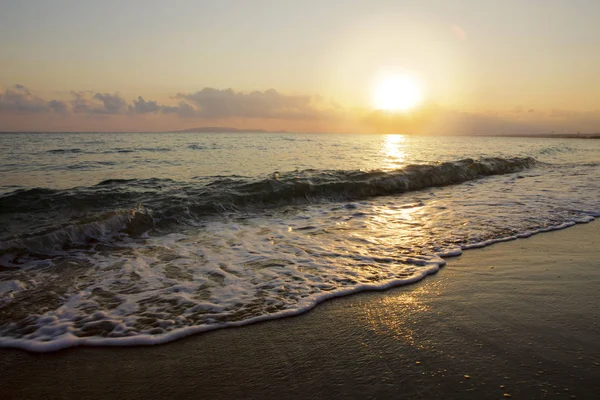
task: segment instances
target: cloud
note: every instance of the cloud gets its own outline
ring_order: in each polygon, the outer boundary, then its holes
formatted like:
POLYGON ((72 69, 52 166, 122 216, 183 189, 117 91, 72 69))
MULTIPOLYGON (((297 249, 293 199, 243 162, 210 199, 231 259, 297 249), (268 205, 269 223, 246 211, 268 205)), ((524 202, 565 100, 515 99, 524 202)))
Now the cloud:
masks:
MULTIPOLYGON (((310 96, 294 95, 288 95, 282 94, 273 89, 262 92, 256 91, 248 93, 236 92, 232 89, 219 90, 207 87, 193 93, 179 93, 176 97, 194 108, 194 116, 205 118, 227 118, 231 117, 248 118, 281 119, 297 119, 301 120, 314 119, 324 116, 324 112, 317 107, 315 103, 318 99, 310 96)), ((180 110, 189 116, 191 109, 180 104, 180 110)), ((171 109, 170 112, 176 111, 178 109, 171 109)))
POLYGON ((283 94, 273 89, 246 93, 237 92, 232 89, 218 89, 207 87, 195 92, 179 93, 172 98, 179 101, 175 105, 161 104, 153 100, 147 100, 141 96, 129 103, 119 94, 102 93, 87 91, 70 91, 71 99, 67 102, 60 100, 46 101, 33 94, 31 90, 22 85, 16 85, 0 93, 0 111, 27 113, 54 112, 62 114, 69 113, 105 116, 127 114, 173 114, 180 117, 204 119, 249 118, 285 120, 330 120, 342 112, 342 108, 334 104, 325 104, 320 96, 289 95, 283 94))
POLYGON ((15 84, 14 87, 16 89, 28 95, 32 93, 31 92, 28 88, 23 85, 19 84, 15 84))
POLYGON ((156 101, 146 101, 142 96, 138 96, 138 100, 133 100, 133 106, 129 105, 129 111, 140 114, 153 113, 159 112, 164 106, 158 105, 156 101))
POLYGON ((166 114, 176 114, 181 117, 193 117, 197 116, 197 110, 193 107, 184 101, 180 101, 177 106, 161 106, 161 111, 166 114))
POLYGON ((71 92, 73 99, 71 103, 73 112, 99 115, 164 113, 165 114, 174 114, 180 117, 208 119, 239 118, 250 118, 292 120, 310 120, 330 118, 332 113, 339 112, 339 108, 329 106, 329 111, 321 107, 322 99, 317 97, 282 94, 273 89, 247 93, 237 92, 232 89, 221 90, 208 87, 201 90, 189 93, 179 93, 173 98, 179 101, 176 105, 165 105, 152 100, 147 100, 140 96, 129 105, 119 94, 99 93, 92 94, 84 91, 71 92))
POLYGON ((329 119, 342 109, 337 105, 333 104, 323 107, 323 100, 318 96, 285 95, 273 89, 262 91, 254 91, 249 93, 237 92, 232 89, 226 89, 222 90, 206 87, 201 90, 189 93, 179 93, 173 98, 179 100, 176 105, 162 105, 154 101, 148 101, 140 96, 128 108, 130 112, 138 114, 157 113, 174 114, 180 117, 189 118, 215 119, 232 118, 251 118, 289 120, 304 120, 329 119))
POLYGON ((529 121, 512 120, 496 113, 492 114, 457 111, 433 105, 429 105, 419 110, 409 114, 375 111, 366 115, 362 122, 368 127, 379 133, 408 133, 442 135, 496 135, 544 133, 543 128, 529 121))
POLYGON ((126 112, 127 108, 126 101, 117 94, 112 95, 107 93, 97 93, 94 95, 94 99, 99 100, 103 103, 103 107, 101 108, 99 112, 107 114, 120 114, 126 112))
POLYGON ((496 135, 519 134, 527 134, 544 133, 544 129, 526 121, 511 120, 501 115, 489 115, 478 113, 451 111, 446 110, 436 117, 431 127, 433 133, 439 132, 443 134, 476 135, 496 135))
POLYGON ((118 94, 100 93, 95 93, 90 99, 88 95, 92 92, 83 91, 72 91, 71 94, 73 98, 71 102, 71 108, 74 113, 81 113, 97 115, 113 115, 126 113, 128 110, 127 102, 118 94))
POLYGON ((17 84, 9 88, 5 89, 0 92, 0 112, 5 112, 22 114, 31 113, 41 113, 60 110, 59 101, 55 100, 46 101, 39 97, 34 95, 30 89, 21 84, 17 84))
POLYGON ((73 100, 71 102, 71 108, 73 112, 78 113, 87 113, 94 108, 93 107, 90 102, 87 98, 85 91, 71 91, 71 95, 73 96, 73 100))
POLYGON ((64 98, 47 100, 24 85, 18 84, 9 87, 0 87, 0 111, 5 127, 11 121, 21 121, 19 126, 41 126, 43 121, 54 121, 84 129, 90 126, 101 126, 105 129, 119 130, 121 126, 141 126, 151 120, 156 124, 179 126, 188 124, 187 119, 193 120, 195 125, 228 126, 244 128, 250 125, 276 129, 308 131, 446 134, 505 134, 557 132, 581 132, 592 133, 600 131, 600 110, 580 111, 549 109, 534 109, 521 104, 510 109, 485 112, 463 112, 429 104, 409 113, 391 113, 366 109, 350 109, 318 96, 284 94, 272 89, 263 91, 239 92, 232 89, 218 89, 207 87, 195 92, 178 93, 165 103, 138 96, 129 102, 118 93, 104 93, 88 91, 73 91, 61 94, 64 98), (11 115, 15 118, 5 118, 11 115))
POLYGON ((50 100, 48 103, 48 107, 54 111, 54 112, 62 114, 66 113, 68 110, 68 106, 65 102, 57 100, 50 100))

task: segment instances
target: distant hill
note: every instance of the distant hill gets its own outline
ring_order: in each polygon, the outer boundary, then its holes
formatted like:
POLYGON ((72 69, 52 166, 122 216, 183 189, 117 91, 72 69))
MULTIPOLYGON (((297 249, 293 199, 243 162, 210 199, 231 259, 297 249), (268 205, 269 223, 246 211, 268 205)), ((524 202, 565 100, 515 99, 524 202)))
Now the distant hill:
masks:
POLYGON ((504 137, 515 137, 538 138, 544 138, 567 139, 600 139, 600 133, 589 134, 581 133, 567 134, 569 133, 549 133, 545 134, 509 134, 487 135, 459 135, 462 136, 481 136, 504 137))
POLYGON ((196 128, 192 128, 183 130, 173 131, 171 132, 180 133, 190 132, 205 133, 235 133, 239 132, 244 133, 288 133, 287 131, 283 130, 274 131, 270 131, 262 129, 240 129, 229 127, 198 127, 196 128))
MULTIPOLYGON (((525 134, 521 133, 519 134, 492 134, 488 135, 484 134, 476 134, 454 135, 455 136, 478 136, 501 137, 516 137, 539 138, 572 139, 600 139, 600 133, 589 134, 581 133, 572 133, 574 134, 560 133, 532 134, 525 134)), ((168 132, 181 133, 290 133, 289 131, 281 130, 272 131, 261 129, 240 129, 229 127, 197 127, 183 130, 171 131, 168 132)))

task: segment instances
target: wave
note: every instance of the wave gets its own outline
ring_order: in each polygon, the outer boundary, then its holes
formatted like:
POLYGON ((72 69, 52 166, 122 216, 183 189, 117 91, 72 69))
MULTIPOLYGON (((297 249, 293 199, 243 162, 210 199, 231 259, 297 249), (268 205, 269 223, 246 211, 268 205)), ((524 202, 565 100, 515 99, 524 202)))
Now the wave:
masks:
POLYGON ((538 164, 534 159, 498 159, 462 160, 449 163, 413 165, 393 171, 310 170, 276 173, 255 179, 235 175, 192 178, 188 183, 165 179, 106 179, 93 186, 61 190, 40 189, 18 190, 0 198, 0 237, 10 230, 10 241, 0 241, 1 307, 5 322, 0 325, 0 346, 44 352, 80 345, 104 346, 149 345, 168 342, 191 334, 303 313, 329 298, 416 282, 442 268, 447 257, 460 255, 463 251, 588 222, 600 215, 594 190, 589 196, 586 189, 595 188, 593 178, 572 181, 568 175, 554 173, 556 166, 543 164, 532 173, 518 172, 538 164), (391 195, 463 182, 467 183, 438 192, 431 190, 368 201, 337 201, 391 195), (275 209, 279 205, 307 203, 311 206, 275 209), (15 236, 15 230, 31 221, 33 227, 15 236), (243 212, 218 217, 219 210, 243 212), (170 225, 191 218, 191 225, 170 225), (496 179, 472 180, 503 173, 496 179), (21 210, 5 214, 4 206, 21 210))
POLYGON ((68 164, 65 168, 68 170, 85 170, 101 168, 105 166, 109 166, 116 165, 116 162, 110 161, 84 161, 75 164, 69 165, 68 164))
POLYGON ((108 150, 101 152, 103 154, 122 153, 145 152, 167 152, 171 151, 171 148, 161 147, 151 148, 147 148, 141 147, 143 148, 116 148, 108 150))
POLYGON ((45 247, 63 247, 121 233, 138 236, 149 230, 167 228, 173 224, 190 222, 206 216, 226 212, 259 211, 265 208, 313 202, 358 200, 376 196, 395 195, 411 191, 466 182, 487 176, 512 173, 537 165, 535 158, 486 158, 478 160, 468 159, 431 165, 412 165, 393 171, 306 170, 272 175, 262 179, 248 179, 237 177, 217 177, 207 183, 189 182, 178 182, 168 179, 112 179, 103 181, 92 187, 82 187, 65 190, 37 188, 15 191, 0 197, 0 221, 6 228, 6 234, 0 230, 0 252, 10 248, 39 249, 41 244, 45 247))
POLYGON ((576 151, 576 149, 572 147, 566 146, 563 144, 559 145, 551 145, 541 148, 538 150, 538 154, 543 155, 552 155, 559 154, 572 153, 576 151))
MULTIPOLYGON (((172 150, 171 148, 163 147, 142 147, 140 148, 115 148, 107 150, 101 151, 91 151, 89 150, 85 151, 79 148, 54 149, 46 151, 46 153, 55 154, 111 154, 126 153, 149 152, 168 152, 172 150)), ((197 149, 202 149, 200 145, 197 149)))
POLYGON ((250 203, 265 203, 287 200, 314 198, 327 198, 336 200, 359 199, 376 196, 391 195, 432 187, 443 186, 465 182, 487 176, 517 172, 535 165, 536 161, 533 157, 504 159, 500 158, 487 158, 479 160, 466 159, 433 165, 411 165, 395 171, 318 171, 308 170, 295 175, 287 174, 281 177, 276 173, 272 178, 253 182, 245 182, 224 180, 217 182, 219 186, 228 187, 234 201, 239 204, 250 203))
POLYGON ((49 150, 46 152, 53 154, 57 154, 76 153, 81 153, 82 151, 81 149, 77 148, 72 148, 70 149, 55 149, 49 150))
POLYGON ((325 200, 353 200, 385 195, 392 195, 425 188, 455 184, 477 179, 482 177, 517 172, 536 165, 535 158, 487 158, 476 161, 469 159, 432 165, 412 165, 393 171, 380 171, 306 170, 281 174, 277 172, 265 179, 252 179, 236 177, 217 177, 208 183, 178 182, 168 179, 111 179, 103 181, 92 187, 79 187, 67 190, 39 188, 17 190, 0 197, 0 214, 22 213, 64 209, 80 211, 119 206, 131 208, 141 203, 150 208, 179 203, 211 213, 227 210, 235 211, 242 206, 256 206, 286 204, 298 202, 325 200))
POLYGON ((149 230, 153 225, 152 217, 149 212, 140 207, 132 210, 120 210, 101 214, 93 217, 83 218, 74 223, 72 222, 53 226, 7 240, 0 243, 0 254, 13 253, 20 253, 26 251, 31 254, 45 254, 66 251, 71 248, 109 240, 116 235, 138 236, 149 230))

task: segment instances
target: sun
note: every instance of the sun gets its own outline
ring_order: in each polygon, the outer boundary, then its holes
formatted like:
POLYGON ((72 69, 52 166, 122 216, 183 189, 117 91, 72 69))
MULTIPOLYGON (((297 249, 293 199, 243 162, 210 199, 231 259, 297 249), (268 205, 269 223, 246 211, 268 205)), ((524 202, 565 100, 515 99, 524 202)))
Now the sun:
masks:
POLYGON ((382 78, 373 86, 373 104, 374 108, 389 111, 408 111, 414 108, 422 102, 423 98, 423 94, 422 87, 416 79, 408 75, 390 75, 382 78))

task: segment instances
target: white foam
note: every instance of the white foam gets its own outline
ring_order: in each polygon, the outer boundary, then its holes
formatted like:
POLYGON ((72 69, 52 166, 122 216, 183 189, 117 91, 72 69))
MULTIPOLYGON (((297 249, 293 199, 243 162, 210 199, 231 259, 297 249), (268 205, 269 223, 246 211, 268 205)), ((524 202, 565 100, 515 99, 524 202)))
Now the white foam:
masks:
MULTIPOLYGON (((384 290, 392 287, 414 283, 439 270, 446 262, 442 257, 453 257, 461 254, 461 250, 455 248, 428 259, 418 258, 406 258, 405 261, 420 264, 418 269, 406 278, 393 278, 371 283, 364 283, 348 286, 342 286, 330 291, 314 293, 298 300, 293 308, 250 317, 242 320, 209 323, 172 329, 160 334, 137 333, 131 336, 113 337, 79 337, 73 333, 72 322, 78 314, 77 306, 87 294, 82 291, 74 295, 54 314, 46 314, 39 317, 36 322, 39 327, 35 334, 19 338, 5 337, 0 338, 0 347, 8 347, 37 352, 48 352, 76 346, 124 346, 161 344, 187 336, 220 328, 250 324, 255 322, 295 315, 308 311, 320 303, 329 299, 368 290, 384 290)), ((88 327, 108 322, 115 323, 113 333, 123 334, 129 331, 133 321, 127 318, 135 308, 131 303, 119 307, 122 313, 121 317, 106 311, 98 311, 80 320, 88 327)), ((219 313, 225 310, 224 304, 228 301, 240 301, 239 290, 243 290, 243 285, 240 281, 237 287, 235 283, 226 287, 219 301, 222 305, 209 302, 200 302, 187 311, 191 314, 201 312, 219 313)), ((477 243, 463 247, 464 250, 486 246, 496 243, 516 239, 516 235, 477 243)), ((192 285, 188 283, 170 287, 168 293, 190 294, 192 285)), ((556 226, 543 228, 536 231, 526 232, 529 236, 538 233, 567 228, 575 223, 565 223, 556 226)), ((173 325, 173 320, 162 321, 163 329, 173 325)), ((315 286, 327 289, 328 284, 324 282, 315 286)), ((369 257, 356 257, 362 261, 368 261, 369 257)), ((21 284, 12 283, 12 286, 22 288, 21 284)), ((274 293, 281 289, 273 289, 274 293)))
POLYGON ((2 263, 15 268, 1 274, 0 293, 28 317, 8 319, 0 325, 0 347, 13 347, 34 351, 51 351, 79 345, 105 346, 151 345, 210 330, 299 314, 328 299, 367 290, 380 290, 419 281, 445 264, 444 258, 458 256, 464 251, 592 221, 600 208, 597 183, 591 174, 584 180, 561 180, 563 176, 538 173, 518 179, 502 176, 477 181, 477 185, 461 185, 398 196, 351 203, 351 207, 327 204, 270 210, 268 216, 261 214, 217 218, 161 236, 154 235, 112 243, 106 248, 72 250, 55 259, 20 258, 20 265, 10 265, 12 257, 2 257, 2 263))
MULTIPOLYGON (((380 284, 364 284, 325 293, 318 296, 309 297, 294 309, 286 310, 269 314, 261 315, 244 320, 175 329, 165 334, 157 335, 141 334, 134 336, 113 338, 101 337, 78 337, 70 333, 64 324, 56 324, 57 319, 47 317, 42 320, 46 325, 40 328, 41 340, 33 340, 18 338, 0 338, 0 347, 9 348, 16 348, 34 352, 50 352, 78 346, 131 346, 164 344, 188 336, 221 328, 247 325, 262 321, 292 316, 303 313, 313 308, 318 304, 332 298, 345 296, 364 291, 385 290, 393 287, 416 282, 428 275, 436 272, 446 263, 441 259, 438 263, 432 262, 418 274, 410 278, 390 280, 380 284)), ((101 313, 93 317, 105 317, 101 313)))

